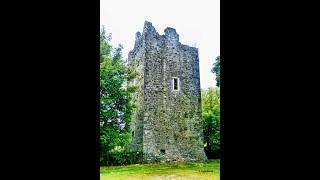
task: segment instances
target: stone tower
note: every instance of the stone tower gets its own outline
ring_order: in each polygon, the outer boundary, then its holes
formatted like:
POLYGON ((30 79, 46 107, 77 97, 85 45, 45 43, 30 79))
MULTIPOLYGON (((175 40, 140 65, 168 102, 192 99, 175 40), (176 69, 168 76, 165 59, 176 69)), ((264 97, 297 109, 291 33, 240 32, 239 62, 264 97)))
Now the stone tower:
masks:
POLYGON ((146 21, 144 24, 143 33, 137 32, 135 42, 134 49, 128 53, 129 67, 138 73, 138 78, 128 83, 139 87, 134 96, 137 106, 131 126, 132 128, 133 145, 144 152, 145 157, 145 161, 202 161, 207 159, 204 152, 203 137, 201 118, 201 97, 199 67, 198 49, 194 47, 190 47, 179 42, 179 37, 175 29, 167 27, 164 31, 165 35, 159 35, 151 23, 146 21))

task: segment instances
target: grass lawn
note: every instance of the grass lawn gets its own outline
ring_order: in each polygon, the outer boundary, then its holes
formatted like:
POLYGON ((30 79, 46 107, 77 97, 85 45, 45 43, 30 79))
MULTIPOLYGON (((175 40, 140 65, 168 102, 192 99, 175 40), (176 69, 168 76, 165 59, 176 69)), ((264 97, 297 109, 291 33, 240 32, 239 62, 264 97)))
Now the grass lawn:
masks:
POLYGON ((202 163, 180 162, 164 163, 150 164, 146 164, 122 166, 100 167, 100 180, 126 180, 128 179, 133 180, 150 180, 148 179, 157 180, 167 179, 176 180, 187 180, 191 179, 202 180, 220 180, 220 160, 210 160, 206 163, 202 163))

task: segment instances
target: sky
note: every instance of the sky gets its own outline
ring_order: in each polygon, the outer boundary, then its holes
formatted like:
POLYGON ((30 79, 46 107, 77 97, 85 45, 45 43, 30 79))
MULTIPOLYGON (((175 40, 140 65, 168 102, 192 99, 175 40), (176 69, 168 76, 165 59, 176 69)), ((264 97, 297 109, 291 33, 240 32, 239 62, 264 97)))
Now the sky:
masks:
POLYGON ((197 47, 199 51, 200 80, 201 88, 205 89, 209 87, 216 87, 215 75, 211 71, 216 57, 220 55, 220 0, 100 0, 100 26, 104 25, 107 31, 112 34, 112 39, 111 44, 116 47, 119 43, 123 45, 123 58, 127 58, 129 51, 133 49, 134 45, 136 31, 142 32, 145 20, 151 22, 160 35, 163 35, 166 27, 174 27, 179 35, 180 43, 197 47))

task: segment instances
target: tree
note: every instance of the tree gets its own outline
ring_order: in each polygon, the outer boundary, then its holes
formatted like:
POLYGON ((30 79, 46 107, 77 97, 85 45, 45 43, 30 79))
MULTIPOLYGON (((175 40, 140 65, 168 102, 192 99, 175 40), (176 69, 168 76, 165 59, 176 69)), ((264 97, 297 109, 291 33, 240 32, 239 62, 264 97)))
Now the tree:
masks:
POLYGON ((131 119, 132 110, 134 106, 131 99, 131 89, 125 86, 129 76, 127 69, 121 55, 122 47, 121 45, 114 49, 110 46, 111 34, 107 35, 104 26, 100 32, 100 161, 103 161, 106 156, 113 150, 120 147, 121 150, 129 141, 130 137, 129 132, 130 128, 129 126, 131 119))
POLYGON ((202 114, 203 126, 205 146, 205 150, 207 154, 207 156, 210 156, 215 155, 215 157, 219 156, 220 148, 220 88, 216 87, 218 88, 210 88, 206 90, 202 90, 202 114))
POLYGON ((216 59, 216 62, 212 65, 214 66, 211 71, 211 72, 216 74, 216 86, 219 87, 220 87, 220 57, 219 55, 216 59))
POLYGON ((101 31, 100 32, 100 63, 106 58, 111 55, 112 47, 110 44, 111 36, 111 34, 107 35, 105 28, 106 27, 102 27, 101 31))

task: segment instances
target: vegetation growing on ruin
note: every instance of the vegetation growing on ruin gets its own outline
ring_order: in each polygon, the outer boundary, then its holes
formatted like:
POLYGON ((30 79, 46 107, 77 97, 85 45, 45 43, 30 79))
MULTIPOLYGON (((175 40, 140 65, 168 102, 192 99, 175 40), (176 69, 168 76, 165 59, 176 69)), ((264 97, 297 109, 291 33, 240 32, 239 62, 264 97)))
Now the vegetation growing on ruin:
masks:
MULTIPOLYGON (((134 112, 133 109, 137 108, 133 101, 133 96, 139 96, 143 93, 141 87, 128 86, 128 80, 133 79, 139 80, 144 75, 136 72, 132 66, 136 67, 141 63, 141 59, 136 59, 128 65, 122 58, 121 45, 115 48, 110 45, 111 35, 106 33, 103 27, 100 33, 100 164, 119 165, 137 163, 141 162, 140 154, 129 152, 125 152, 127 146, 131 141, 130 123, 134 112)), ((177 123, 179 128, 173 135, 174 141, 180 141, 181 136, 189 137, 190 141, 196 141, 195 137, 190 130, 194 128, 203 128, 203 133, 204 147, 208 158, 219 158, 220 148, 220 60, 218 56, 213 66, 212 72, 216 74, 217 88, 209 88, 201 92, 202 109, 198 108, 193 105, 194 100, 188 92, 183 92, 184 95, 174 100, 179 102, 180 106, 170 107, 175 114, 171 122, 177 123), (198 122, 193 122, 191 117, 195 117, 200 110, 202 110, 202 123, 198 122)), ((165 125, 170 121, 167 117, 169 112, 165 112, 165 107, 158 107, 153 116, 156 117, 161 116, 161 123, 165 125)), ((163 96, 163 91, 157 91, 156 96, 163 96)))

